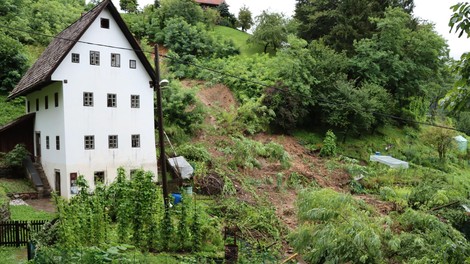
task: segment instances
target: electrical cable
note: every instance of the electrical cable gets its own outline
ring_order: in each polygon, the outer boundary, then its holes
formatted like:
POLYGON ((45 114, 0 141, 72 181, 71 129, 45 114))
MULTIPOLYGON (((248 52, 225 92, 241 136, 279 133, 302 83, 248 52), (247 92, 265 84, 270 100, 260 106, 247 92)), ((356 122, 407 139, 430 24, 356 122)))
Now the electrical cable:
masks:
MULTIPOLYGON (((9 26, 3 24, 3 28, 27 33, 32 34, 39 35, 47 37, 89 45, 130 51, 147 53, 148 54, 155 55, 155 52, 148 52, 140 49, 138 50, 131 48, 122 47, 111 45, 97 43, 86 41, 76 40, 54 36, 42 33, 34 32, 31 30, 27 30, 9 26)), ((182 64, 189 65, 205 70, 242 81, 254 84, 273 89, 281 90, 277 87, 256 81, 249 80, 220 70, 215 69, 187 61, 162 54, 158 54, 158 56, 164 58, 172 60, 178 62, 182 64)), ((396 120, 423 125, 436 127, 455 131, 464 132, 455 128, 444 126, 426 122, 422 122, 414 120, 399 117, 388 114, 376 112, 369 112, 373 114, 381 116, 396 120)), ((334 105, 336 104, 323 100, 317 98, 317 101, 326 104, 334 105)))

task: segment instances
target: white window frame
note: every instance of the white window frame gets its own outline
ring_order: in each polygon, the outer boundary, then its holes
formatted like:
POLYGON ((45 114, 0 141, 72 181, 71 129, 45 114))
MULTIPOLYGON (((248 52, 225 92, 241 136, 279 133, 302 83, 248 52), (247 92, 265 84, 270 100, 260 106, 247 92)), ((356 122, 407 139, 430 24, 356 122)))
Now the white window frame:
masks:
POLYGON ((118 147, 118 135, 109 135, 108 138, 108 148, 111 149, 117 149, 118 147))
POLYGON ((90 51, 90 65, 100 66, 98 65, 100 65, 100 52, 98 51, 90 51))
POLYGON ((107 97, 107 107, 117 107, 117 94, 109 94, 108 92, 107 97))
POLYGON ((83 106, 93 107, 94 102, 93 93, 94 92, 83 92, 83 106))
POLYGON ((131 95, 131 108, 140 108, 140 95, 131 95))
POLYGON ((84 138, 84 149, 87 150, 93 150, 95 148, 95 144, 94 135, 85 135, 84 138))
POLYGON ((135 134, 131 135, 131 147, 134 148, 140 148, 140 134, 135 134))

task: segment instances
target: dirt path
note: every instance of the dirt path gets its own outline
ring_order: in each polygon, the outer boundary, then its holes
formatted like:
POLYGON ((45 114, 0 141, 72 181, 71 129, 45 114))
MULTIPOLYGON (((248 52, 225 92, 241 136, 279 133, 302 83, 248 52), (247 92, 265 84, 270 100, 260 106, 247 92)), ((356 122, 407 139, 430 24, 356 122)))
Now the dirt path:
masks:
POLYGON ((42 199, 37 199, 25 200, 25 202, 34 208, 38 210, 41 210, 53 213, 57 211, 57 209, 55 205, 51 199, 49 198, 44 198, 42 199))

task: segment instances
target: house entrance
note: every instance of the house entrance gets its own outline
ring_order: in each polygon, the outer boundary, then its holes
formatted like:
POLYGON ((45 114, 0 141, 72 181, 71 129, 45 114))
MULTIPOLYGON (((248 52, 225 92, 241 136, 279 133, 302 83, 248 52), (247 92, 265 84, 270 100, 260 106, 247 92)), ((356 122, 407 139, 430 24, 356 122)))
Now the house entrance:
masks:
POLYGON ((55 190, 58 196, 62 195, 61 194, 61 190, 60 185, 61 187, 60 180, 60 170, 55 170, 55 190))
POLYGON ((40 162, 41 154, 41 133, 39 132, 35 132, 35 155, 36 153, 35 160, 36 162, 40 162))

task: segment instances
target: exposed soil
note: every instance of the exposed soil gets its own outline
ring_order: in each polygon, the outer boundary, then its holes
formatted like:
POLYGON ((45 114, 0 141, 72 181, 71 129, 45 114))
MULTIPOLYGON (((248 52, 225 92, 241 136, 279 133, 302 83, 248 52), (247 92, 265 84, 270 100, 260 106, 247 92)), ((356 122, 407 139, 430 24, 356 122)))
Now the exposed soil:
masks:
POLYGON ((26 200, 25 202, 29 205, 38 210, 41 210, 53 213, 58 211, 53 201, 49 198, 44 198, 42 199, 36 199, 26 200))
POLYGON ((227 86, 220 84, 218 84, 211 87, 201 89, 197 95, 198 99, 205 105, 209 107, 215 107, 224 109, 225 111, 229 111, 237 106, 237 102, 234 96, 227 86))
MULTIPOLYGON (((298 193, 298 189, 287 186, 288 177, 293 173, 303 176, 306 185, 317 185, 324 188, 331 188, 338 192, 349 193, 349 184, 352 178, 346 171, 333 163, 329 164, 327 159, 320 158, 316 153, 312 153, 299 143, 294 137, 283 135, 272 135, 261 133, 252 138, 263 143, 275 142, 283 146, 290 156, 291 160, 291 167, 287 170, 282 168, 280 164, 261 160, 261 169, 241 170, 234 182, 238 199, 254 205, 261 201, 268 205, 272 205, 276 210, 276 214, 283 223, 291 230, 295 229, 298 225, 297 213, 295 203, 298 193), (244 190, 242 180, 256 182, 250 186, 251 191, 244 190), (278 187, 279 174, 282 178, 282 185, 278 187)), ((237 107, 237 102, 234 96, 226 86, 220 84, 207 88, 203 88, 196 93, 198 98, 205 106, 218 111, 229 111, 237 107)), ((212 156, 216 158, 225 155, 216 148, 217 143, 229 140, 226 136, 214 135, 210 133, 202 133, 194 140, 212 146, 208 149, 212 156)), ((393 203, 381 201, 372 195, 355 195, 355 199, 361 199, 375 207, 380 214, 386 214, 396 209, 393 203)), ((187 87, 192 87, 204 85, 202 81, 191 81, 187 80, 182 83, 187 87)), ((206 119, 206 123, 215 126, 215 119, 212 115, 206 119)), ((284 242, 285 252, 292 253, 288 243, 284 242)))

